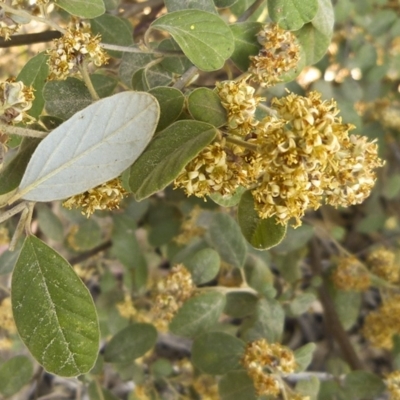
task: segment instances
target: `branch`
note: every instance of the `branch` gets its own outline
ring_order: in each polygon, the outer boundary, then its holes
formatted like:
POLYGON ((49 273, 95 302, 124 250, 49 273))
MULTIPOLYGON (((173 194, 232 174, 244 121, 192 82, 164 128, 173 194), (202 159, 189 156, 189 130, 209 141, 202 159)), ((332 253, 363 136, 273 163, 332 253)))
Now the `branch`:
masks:
POLYGON ((101 252, 106 250, 112 246, 112 244, 111 240, 109 240, 92 249, 84 253, 83 253, 71 258, 68 262, 72 265, 74 265, 84 261, 101 252))
POLYGON ((26 137, 43 138, 47 136, 49 132, 45 132, 14 126, 12 125, 0 124, 0 132, 5 133, 9 135, 12 135, 10 134, 26 137))
POLYGON ((61 33, 57 31, 46 31, 38 33, 26 34, 15 35, 11 36, 11 40, 6 40, 0 37, 0 48, 8 48, 16 46, 28 45, 38 43, 48 42, 61 37, 61 33))

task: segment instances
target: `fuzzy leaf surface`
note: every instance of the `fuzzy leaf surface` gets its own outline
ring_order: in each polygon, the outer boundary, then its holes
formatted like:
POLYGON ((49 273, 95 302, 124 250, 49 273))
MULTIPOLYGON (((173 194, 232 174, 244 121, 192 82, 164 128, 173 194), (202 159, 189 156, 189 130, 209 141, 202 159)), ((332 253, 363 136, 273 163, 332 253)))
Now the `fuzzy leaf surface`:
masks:
POLYGON ((72 15, 82 18, 92 19, 97 17, 105 13, 105 6, 103 0, 57 0, 57 6, 58 6, 66 11, 72 15))

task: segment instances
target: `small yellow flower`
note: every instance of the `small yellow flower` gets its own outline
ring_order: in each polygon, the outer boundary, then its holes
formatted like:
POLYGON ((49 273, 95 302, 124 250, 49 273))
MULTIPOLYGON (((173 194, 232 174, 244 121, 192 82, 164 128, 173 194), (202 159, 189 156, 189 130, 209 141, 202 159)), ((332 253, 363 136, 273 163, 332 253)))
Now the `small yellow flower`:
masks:
POLYGON ((0 246, 9 244, 9 240, 10 241, 8 229, 4 226, 0 226, 0 246))
POLYGON ((390 399, 388 400, 400 400, 400 371, 394 371, 387 375, 385 380, 384 381, 390 394, 390 399))
POLYGON ((4 298, 0 304, 0 319, 1 323, 0 326, 1 330, 2 330, 9 334, 13 334, 16 333, 16 328, 12 313, 11 297, 7 297, 5 298, 4 298))
POLYGON ((364 291, 368 289, 370 285, 370 278, 369 274, 367 270, 364 266, 356 257, 351 256, 349 257, 344 257, 340 258, 338 263, 332 275, 332 280, 336 288, 341 290, 345 290, 364 291))
POLYGON ((378 248, 369 254, 367 258, 367 262, 370 268, 372 273, 380 277, 388 282, 393 283, 398 282, 399 278, 400 269, 398 264, 395 264, 395 255, 392 251, 382 248, 378 248))
POLYGON ((63 207, 69 209, 82 207, 82 214, 87 216, 88 218, 97 210, 109 210, 118 209, 121 201, 127 194, 124 188, 123 188, 119 179, 117 178, 111 180, 85 192, 71 197, 62 203, 63 207))

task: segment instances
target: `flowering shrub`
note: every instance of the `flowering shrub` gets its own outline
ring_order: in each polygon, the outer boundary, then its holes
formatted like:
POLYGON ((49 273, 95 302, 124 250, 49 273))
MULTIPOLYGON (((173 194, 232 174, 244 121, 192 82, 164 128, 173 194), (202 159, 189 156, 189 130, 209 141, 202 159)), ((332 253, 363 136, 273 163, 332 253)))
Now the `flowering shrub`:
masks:
POLYGON ((400 347, 398 209, 400 177, 398 173, 399 77, 398 5, 395 1, 305 0, 131 0, 0 0, 0 42, 5 60, 17 60, 18 72, 3 60, 0 81, 0 272, 4 277, 0 291, 0 396, 42 396, 41 376, 53 375, 52 397, 60 383, 74 398, 107 399, 281 399, 302 400, 399 398, 400 347))

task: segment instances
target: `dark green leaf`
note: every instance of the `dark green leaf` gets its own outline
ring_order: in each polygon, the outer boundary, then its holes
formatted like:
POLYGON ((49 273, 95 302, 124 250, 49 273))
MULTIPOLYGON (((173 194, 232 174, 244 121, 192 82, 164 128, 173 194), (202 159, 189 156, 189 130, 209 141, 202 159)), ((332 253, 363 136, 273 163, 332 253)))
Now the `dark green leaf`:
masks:
POLYGON ((169 326, 170 331, 175 334, 184 337, 193 338, 212 329, 218 320, 224 308, 226 300, 224 295, 218 292, 208 292, 190 299, 184 303, 172 320, 169 326))
POLYGON ((344 383, 344 389, 350 394, 352 399, 375 399, 385 391, 385 385, 381 378, 374 374, 366 371, 352 371, 346 375, 344 383))
POLYGON ((129 86, 130 86, 136 91, 142 91, 144 92, 149 90, 149 86, 145 75, 146 72, 144 68, 140 69, 133 74, 132 79, 132 80, 129 86))
POLYGON ((215 128, 208 124, 196 121, 186 120, 175 122, 155 137, 147 148, 133 165, 130 170, 130 176, 129 183, 131 190, 135 195, 136 200, 141 200, 164 188, 174 180, 181 172, 185 165, 189 162, 207 145, 213 140, 217 132, 215 128))
POLYGON ((89 18, 87 19, 95 18, 105 13, 105 8, 103 0, 57 0, 57 6, 63 9, 72 15, 82 18, 89 18))
POLYGON ((181 91, 177 89, 168 87, 157 87, 150 90, 149 89, 149 93, 153 95, 157 100, 159 104, 160 108, 160 118, 157 127, 157 131, 161 131, 170 125, 178 118, 182 111, 184 103, 184 97, 181 91))
POLYGON ((253 294, 247 292, 239 291, 234 291, 226 293, 226 305, 224 311, 224 313, 234 318, 243 318, 252 314, 255 310, 255 308, 258 302, 258 297, 253 294))
POLYGON ((223 19, 213 13, 197 10, 183 10, 166 14, 153 22, 151 26, 153 29, 164 30, 170 33, 185 54, 193 64, 201 70, 208 71, 212 71, 222 68, 225 62, 233 52, 234 48, 233 36, 230 29, 223 19))
POLYGON ((266 219, 261 219, 254 207, 254 203, 253 196, 249 190, 242 195, 238 209, 238 222, 244 237, 253 247, 259 250, 264 250, 275 246, 281 242, 285 236, 287 227, 277 223, 275 218, 273 217, 266 219))
POLYGON ((75 376, 88 372, 94 364, 98 355, 99 341, 99 330, 95 306, 88 290, 65 259, 33 235, 26 238, 12 276, 12 305, 15 322, 22 340, 39 363, 49 372, 63 376, 75 376))
POLYGON ((166 6, 169 13, 176 11, 190 9, 194 9, 206 11, 213 13, 217 13, 212 0, 165 0, 164 2, 166 6))
POLYGON ((144 70, 144 78, 146 83, 146 87, 151 88, 155 88, 161 86, 168 86, 172 81, 173 77, 172 73, 167 70, 160 64, 156 64, 147 69, 147 66, 144 70))
POLYGON ((32 105, 31 109, 27 113, 33 117, 38 118, 42 111, 44 106, 44 100, 42 92, 48 75, 49 69, 47 62, 48 56, 43 52, 31 58, 24 66, 18 75, 16 79, 18 81, 22 81, 25 85, 33 87, 35 91, 34 94, 35 98, 32 105))
POLYGON ((71 235, 69 235, 69 243, 75 251, 86 251, 91 249, 95 247, 100 244, 101 240, 101 230, 99 224, 93 219, 87 219, 78 226, 78 230, 71 235))
POLYGON ((35 208, 37 212, 39 227, 44 234, 49 238, 58 242, 61 242, 64 238, 63 226, 60 220, 46 204, 38 203, 35 208))
POLYGON ((191 273, 193 281, 196 285, 200 285, 209 282, 216 277, 219 271, 220 265, 220 259, 218 254, 215 250, 208 248, 199 251, 195 253, 184 261, 185 266, 191 273))
POLYGON ((104 356, 105 362, 124 363, 130 362, 137 358, 141 357, 155 345, 157 338, 157 331, 153 325, 144 323, 136 323, 130 325, 115 335, 106 346, 104 356))
MULTIPOLYGON (((186 56, 185 57, 183 53, 178 56, 174 55, 169 56, 165 55, 164 59, 161 61, 161 65, 167 70, 172 73, 179 75, 183 75, 185 71, 189 69, 193 65, 186 56)), ((158 47, 159 50, 165 51, 169 51, 182 52, 180 48, 174 39, 170 38, 162 41, 158 47)))
MULTIPOLYGON (((133 36, 132 27, 131 30, 123 19, 113 15, 108 14, 104 14, 90 21, 91 30, 95 34, 101 34, 101 40, 103 43, 124 46, 128 46, 133 45, 133 36)), ((118 51, 114 51, 106 50, 111 56, 121 58, 123 53, 118 51)))
POLYGON ((219 392, 221 400, 257 400, 253 382, 245 371, 232 371, 222 377, 218 384, 219 392))
POLYGON ((257 40, 257 35, 262 28, 262 24, 258 22, 243 22, 241 23, 237 23, 230 26, 231 30, 233 34, 235 46, 233 54, 231 56, 232 60, 241 71, 247 71, 250 65, 250 61, 249 57, 252 56, 257 55, 261 46, 260 45, 257 40))
POLYGON ((0 369, 0 392, 4 397, 9 397, 20 391, 31 379, 33 374, 33 366, 31 361, 28 357, 21 355, 12 358, 1 364, 0 369))
POLYGON ((288 30, 298 30, 306 23, 310 22, 316 15, 318 8, 318 0, 268 0, 268 7, 269 15, 274 22, 278 23, 281 28, 288 30))
POLYGON ((301 372, 306 370, 311 362, 313 355, 314 350, 315 352, 316 346, 314 343, 309 343, 305 345, 294 351, 297 366, 296 371, 297 372, 301 372))
POLYGON ((221 8, 228 8, 235 4, 238 0, 214 0, 216 7, 221 8))
POLYGON ((40 117, 40 122, 44 125, 46 129, 50 131, 56 128, 64 122, 64 120, 60 118, 54 116, 46 115, 45 115, 40 117))
POLYGON ((207 374, 216 375, 221 375, 233 370, 242 369, 240 362, 244 352, 245 346, 244 342, 229 334, 221 332, 209 332, 199 336, 194 340, 192 350, 192 356, 191 356, 193 364, 203 372, 207 374))
POLYGON ((222 260, 238 268, 242 268, 246 259, 247 253, 247 248, 246 243, 242 235, 239 227, 235 220, 227 214, 221 213, 217 213, 212 220, 209 229, 209 235, 210 243, 217 251, 221 255, 222 260))
POLYGON ((275 300, 270 300, 260 299, 256 307, 256 311, 249 324, 250 327, 244 333, 244 338, 248 341, 252 341, 263 338, 267 339, 270 343, 279 342, 283 332, 285 315, 281 305, 275 300))
POLYGON ((37 146, 40 142, 40 139, 32 138, 24 138, 16 155, 13 159, 0 170, 0 195, 2 195, 10 192, 17 188, 19 185, 25 172, 27 166, 31 157, 37 146))
POLYGON ((89 384, 88 389, 89 400, 118 400, 118 397, 114 396, 110 391, 102 387, 100 387, 100 385, 97 381, 93 381, 89 384))
POLYGON ((119 70, 119 75, 124 84, 132 88, 132 79, 135 73, 144 67, 155 59, 155 56, 151 53, 125 53, 123 54, 119 70))
POLYGON ((216 127, 219 127, 227 123, 227 112, 222 106, 220 98, 213 90, 204 87, 202 88, 198 88, 191 92, 187 100, 188 102, 187 107, 192 117, 196 120, 208 123, 216 127))

